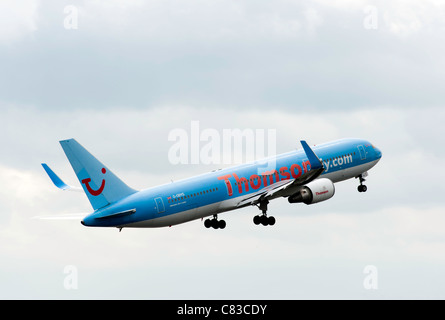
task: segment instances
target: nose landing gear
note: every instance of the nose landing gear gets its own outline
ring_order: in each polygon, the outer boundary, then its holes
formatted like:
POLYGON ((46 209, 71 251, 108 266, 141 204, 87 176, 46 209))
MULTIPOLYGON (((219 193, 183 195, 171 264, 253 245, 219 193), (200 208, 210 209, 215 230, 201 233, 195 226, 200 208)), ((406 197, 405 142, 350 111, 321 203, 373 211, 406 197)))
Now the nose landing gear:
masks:
POLYGON ((357 178, 359 178, 360 184, 357 189, 358 189, 358 192, 366 192, 367 190, 367 186, 362 183, 367 180, 364 180, 366 179, 364 178, 368 176, 367 172, 365 172, 356 177, 357 178))

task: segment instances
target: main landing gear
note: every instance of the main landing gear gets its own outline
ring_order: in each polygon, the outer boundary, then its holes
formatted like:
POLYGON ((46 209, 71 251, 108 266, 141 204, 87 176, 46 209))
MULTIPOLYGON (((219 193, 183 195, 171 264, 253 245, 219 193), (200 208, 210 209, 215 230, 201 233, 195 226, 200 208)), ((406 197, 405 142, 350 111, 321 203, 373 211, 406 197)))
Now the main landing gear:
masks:
POLYGON ((268 200, 264 200, 259 203, 258 208, 262 211, 262 215, 261 216, 259 215, 255 216, 253 219, 254 224, 256 225, 263 224, 261 225, 266 226, 270 225, 270 226, 274 225, 276 221, 274 217, 272 216, 267 217, 267 206, 269 202, 268 200))
POLYGON ((360 182, 360 184, 357 189, 358 189, 359 192, 366 192, 367 190, 367 186, 362 183, 365 181, 366 181, 365 178, 368 175, 366 171, 365 173, 361 174, 355 178, 359 178, 360 182))
POLYGON ((211 227, 215 229, 224 229, 226 226, 226 222, 223 220, 218 220, 216 215, 217 214, 213 215, 213 219, 207 219, 204 221, 204 225, 206 228, 210 228, 211 227))

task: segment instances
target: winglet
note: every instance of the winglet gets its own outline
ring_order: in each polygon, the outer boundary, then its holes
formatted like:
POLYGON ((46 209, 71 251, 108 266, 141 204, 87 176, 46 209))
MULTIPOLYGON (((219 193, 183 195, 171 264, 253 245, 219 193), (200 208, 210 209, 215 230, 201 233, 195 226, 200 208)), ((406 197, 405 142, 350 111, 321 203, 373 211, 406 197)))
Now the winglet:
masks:
POLYGON ((318 169, 323 167, 322 163, 315 153, 314 152, 304 140, 300 140, 301 143, 310 163, 311 169, 312 170, 318 169))
POLYGON ((64 190, 77 191, 83 191, 81 188, 77 187, 73 187, 68 185, 61 180, 57 174, 53 172, 46 163, 41 163, 42 166, 50 178, 54 185, 60 189, 64 190))

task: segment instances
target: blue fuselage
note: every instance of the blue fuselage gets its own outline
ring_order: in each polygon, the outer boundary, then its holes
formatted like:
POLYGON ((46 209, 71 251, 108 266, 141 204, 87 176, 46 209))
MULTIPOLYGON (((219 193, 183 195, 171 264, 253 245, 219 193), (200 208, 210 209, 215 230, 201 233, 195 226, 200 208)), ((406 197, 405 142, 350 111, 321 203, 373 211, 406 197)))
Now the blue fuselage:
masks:
MULTIPOLYGON (((85 226, 119 227, 156 227, 169 226, 239 208, 239 203, 244 199, 280 181, 296 179, 311 169, 306 153, 301 149, 278 155, 264 160, 218 170, 179 181, 139 191, 117 202, 97 210, 82 221, 85 226), (111 213, 118 213, 114 218, 111 213)), ((343 139, 311 147, 323 164, 324 170, 320 177, 327 178, 333 182, 337 182, 356 177, 374 166, 380 159, 382 155, 379 149, 366 140, 352 139, 343 139)))

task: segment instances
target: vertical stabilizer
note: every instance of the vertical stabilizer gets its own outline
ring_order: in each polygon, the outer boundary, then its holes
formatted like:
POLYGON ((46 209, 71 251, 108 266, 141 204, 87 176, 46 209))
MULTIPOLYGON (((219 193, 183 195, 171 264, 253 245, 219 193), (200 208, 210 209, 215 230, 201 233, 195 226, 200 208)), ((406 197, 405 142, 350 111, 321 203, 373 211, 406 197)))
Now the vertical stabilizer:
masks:
POLYGON ((74 139, 59 141, 62 147, 91 204, 94 210, 101 208, 111 203, 115 202, 136 192, 137 191, 129 187, 110 170, 99 161, 74 139))

